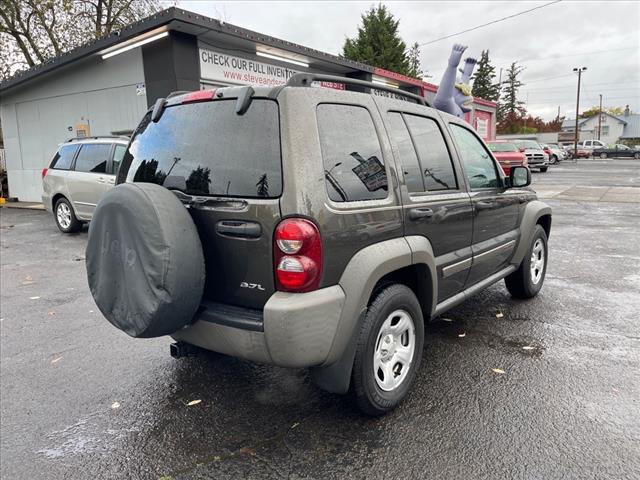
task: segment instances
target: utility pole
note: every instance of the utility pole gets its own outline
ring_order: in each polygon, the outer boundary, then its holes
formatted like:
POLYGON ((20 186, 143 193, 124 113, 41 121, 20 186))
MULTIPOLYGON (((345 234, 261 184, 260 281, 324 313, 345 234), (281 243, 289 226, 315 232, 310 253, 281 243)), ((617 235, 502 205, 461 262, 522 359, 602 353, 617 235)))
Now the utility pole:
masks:
POLYGON ((598 140, 602 139, 601 138, 601 133, 602 113, 602 94, 600 94, 599 97, 600 97, 599 112, 598 131, 598 140))
POLYGON ((559 121, 560 113, 560 108, 561 108, 559 104, 558 109, 556 120, 556 122, 559 121))
POLYGON ((580 95, 581 73, 587 70, 586 66, 580 68, 573 68, 573 71, 578 73, 577 97, 576 104, 576 116, 575 123, 574 146, 574 158, 577 162, 577 146, 579 134, 579 105, 580 95))

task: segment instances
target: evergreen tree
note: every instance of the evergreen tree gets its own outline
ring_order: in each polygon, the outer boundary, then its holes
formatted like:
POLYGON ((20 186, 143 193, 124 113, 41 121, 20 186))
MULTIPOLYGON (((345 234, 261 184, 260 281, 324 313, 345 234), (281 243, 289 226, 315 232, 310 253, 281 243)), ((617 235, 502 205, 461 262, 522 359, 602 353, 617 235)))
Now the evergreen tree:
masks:
POLYGON ((362 25, 358 27, 358 34, 356 38, 346 39, 343 49, 343 56, 348 59, 364 63, 405 75, 411 75, 411 66, 406 51, 406 44, 398 34, 399 21, 395 20, 393 16, 384 5, 380 4, 376 7, 373 7, 361 16, 362 25))
POLYGON ((490 62, 488 50, 482 50, 481 58, 476 67, 476 71, 472 77, 473 81, 472 93, 474 97, 478 97, 492 101, 498 101, 500 94, 500 84, 494 83, 495 75, 495 67, 490 62))
POLYGON ((498 109, 499 118, 512 117, 521 117, 526 113, 526 109, 523 107, 524 102, 517 100, 518 89, 525 85, 518 79, 518 75, 524 70, 524 67, 518 66, 516 62, 513 62, 507 71, 507 78, 502 83, 502 97, 498 109))
POLYGON ((419 43, 415 42, 410 49, 407 55, 409 64, 409 70, 407 75, 414 78, 420 78, 424 75, 420 67, 420 48, 419 43))

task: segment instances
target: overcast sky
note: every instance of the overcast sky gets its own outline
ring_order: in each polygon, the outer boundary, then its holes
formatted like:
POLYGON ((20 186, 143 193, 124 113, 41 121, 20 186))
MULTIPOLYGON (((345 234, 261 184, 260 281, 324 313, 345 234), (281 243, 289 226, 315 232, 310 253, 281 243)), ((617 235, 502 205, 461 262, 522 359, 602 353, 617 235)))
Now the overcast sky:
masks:
MULTIPOLYGON (((453 42, 468 45, 467 54, 479 58, 482 49, 489 49, 493 66, 507 68, 513 60, 526 67, 520 78, 526 85, 520 91, 521 100, 528 101, 528 111, 547 120, 555 117, 559 106, 561 115, 575 118, 576 75, 571 69, 585 66, 580 106, 581 110, 597 104, 602 93, 604 106, 622 106, 629 104, 634 113, 640 113, 640 2, 592 1, 564 1, 488 26, 422 47, 421 65, 424 71, 434 76, 427 81, 439 83, 453 42)), ((340 54, 345 38, 356 36, 361 14, 375 2, 339 2, 317 1, 299 2, 190 1, 180 0, 178 7, 223 20, 229 23, 334 54, 340 54)), ((545 4, 552 0, 538 2, 524 1, 481 1, 383 2, 400 22, 400 34, 406 43, 424 43, 545 4)))

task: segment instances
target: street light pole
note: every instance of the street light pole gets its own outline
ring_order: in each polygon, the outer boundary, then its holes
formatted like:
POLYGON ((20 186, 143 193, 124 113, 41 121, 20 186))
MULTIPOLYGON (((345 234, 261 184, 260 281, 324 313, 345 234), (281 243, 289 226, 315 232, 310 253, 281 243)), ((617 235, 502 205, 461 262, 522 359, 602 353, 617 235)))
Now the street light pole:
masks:
POLYGON ((602 94, 600 94, 599 97, 600 97, 599 112, 598 131, 598 140, 602 139, 601 138, 601 133, 602 113, 602 94))
POLYGON ((579 113, 580 85, 581 81, 581 73, 587 70, 586 66, 579 68, 573 68, 573 71, 578 73, 578 82, 577 91, 576 110, 575 128, 574 141, 574 158, 577 159, 577 147, 579 132, 578 133, 579 117, 578 119, 579 113))

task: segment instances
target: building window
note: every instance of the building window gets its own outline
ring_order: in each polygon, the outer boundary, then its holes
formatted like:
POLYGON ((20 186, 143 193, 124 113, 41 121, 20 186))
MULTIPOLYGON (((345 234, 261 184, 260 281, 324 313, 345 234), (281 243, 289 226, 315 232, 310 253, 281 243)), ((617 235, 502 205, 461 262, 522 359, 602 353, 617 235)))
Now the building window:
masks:
POLYGON ((601 135, 604 136, 608 136, 609 134, 609 126, 607 125, 602 125, 601 128, 601 135))

